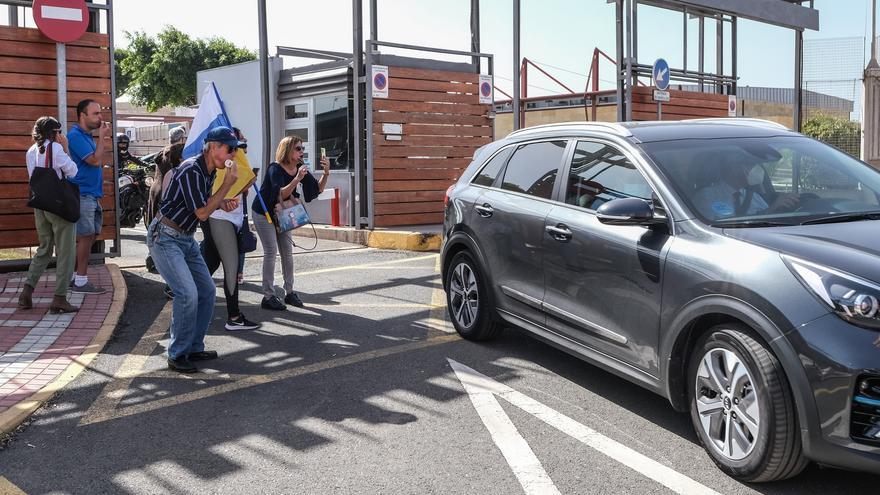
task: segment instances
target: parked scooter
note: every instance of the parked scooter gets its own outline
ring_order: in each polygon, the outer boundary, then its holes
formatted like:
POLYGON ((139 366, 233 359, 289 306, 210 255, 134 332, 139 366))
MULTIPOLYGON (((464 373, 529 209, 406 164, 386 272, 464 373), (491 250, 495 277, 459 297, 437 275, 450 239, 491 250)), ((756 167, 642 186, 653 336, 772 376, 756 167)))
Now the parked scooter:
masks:
POLYGON ((118 181, 119 206, 120 210, 119 218, 121 227, 134 227, 145 216, 149 190, 153 180, 155 167, 147 164, 131 154, 128 149, 130 141, 127 135, 120 132, 117 136, 117 143, 119 170, 118 181))

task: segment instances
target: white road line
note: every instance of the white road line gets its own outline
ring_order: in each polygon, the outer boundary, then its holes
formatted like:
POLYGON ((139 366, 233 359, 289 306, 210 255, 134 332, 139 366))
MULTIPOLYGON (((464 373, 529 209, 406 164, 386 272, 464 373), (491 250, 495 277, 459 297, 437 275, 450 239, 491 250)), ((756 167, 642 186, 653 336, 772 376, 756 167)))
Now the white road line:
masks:
POLYGON ((510 459, 525 459, 535 455, 516 430, 493 396, 496 395, 560 431, 576 439, 620 463, 682 495, 702 494, 711 495, 719 495, 717 492, 678 472, 580 423, 519 392, 451 359, 447 359, 470 397, 472 402, 492 435, 493 439, 502 451, 527 493, 548 493, 530 491, 510 459), (496 425, 506 421, 514 431, 502 431, 505 436, 498 438, 496 425), (485 415, 496 414, 491 426, 485 415), (488 396, 498 409, 491 412, 491 404, 487 399, 488 396), (523 444, 516 443, 516 438, 521 439, 523 444))

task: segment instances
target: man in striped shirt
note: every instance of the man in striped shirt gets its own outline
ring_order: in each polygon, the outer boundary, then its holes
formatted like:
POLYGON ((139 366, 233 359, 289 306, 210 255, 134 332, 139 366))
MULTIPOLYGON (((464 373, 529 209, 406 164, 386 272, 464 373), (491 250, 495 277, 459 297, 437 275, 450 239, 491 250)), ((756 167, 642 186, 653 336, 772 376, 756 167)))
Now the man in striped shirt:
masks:
POLYGON ((148 228, 147 244, 156 267, 174 293, 170 343, 168 347, 168 366, 173 370, 186 373, 196 372, 197 368, 192 362, 217 358, 216 351, 205 351, 204 338, 213 315, 216 288, 193 235, 199 222, 204 221, 219 207, 227 211, 237 208, 237 201, 224 199, 237 178, 237 171, 234 165, 227 169, 221 186, 214 195, 210 195, 216 170, 225 168, 241 145, 231 129, 224 127, 215 127, 208 132, 201 154, 185 161, 179 165, 167 185, 157 215, 148 228))

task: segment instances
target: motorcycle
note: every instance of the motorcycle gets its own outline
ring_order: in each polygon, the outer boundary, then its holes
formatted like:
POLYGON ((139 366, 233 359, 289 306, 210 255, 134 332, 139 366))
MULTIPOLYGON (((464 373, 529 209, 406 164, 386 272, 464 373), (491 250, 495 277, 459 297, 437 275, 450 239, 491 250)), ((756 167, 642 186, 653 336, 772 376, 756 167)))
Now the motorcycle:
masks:
POLYGON ((118 183, 120 216, 120 226, 129 228, 134 227, 145 217, 150 188, 153 181, 153 171, 148 167, 142 167, 132 164, 120 169, 118 183))

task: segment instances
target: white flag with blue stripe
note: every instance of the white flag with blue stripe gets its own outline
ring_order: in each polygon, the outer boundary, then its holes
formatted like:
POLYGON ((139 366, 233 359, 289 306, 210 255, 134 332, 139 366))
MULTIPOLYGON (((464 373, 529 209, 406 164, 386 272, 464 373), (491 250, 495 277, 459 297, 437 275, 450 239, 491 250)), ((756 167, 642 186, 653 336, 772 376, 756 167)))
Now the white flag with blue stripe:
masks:
POLYGON ((214 127, 221 126, 232 127, 215 85, 212 81, 206 88, 203 94, 199 108, 195 117, 183 150, 183 158, 186 159, 198 155, 202 150, 207 133, 214 127))

